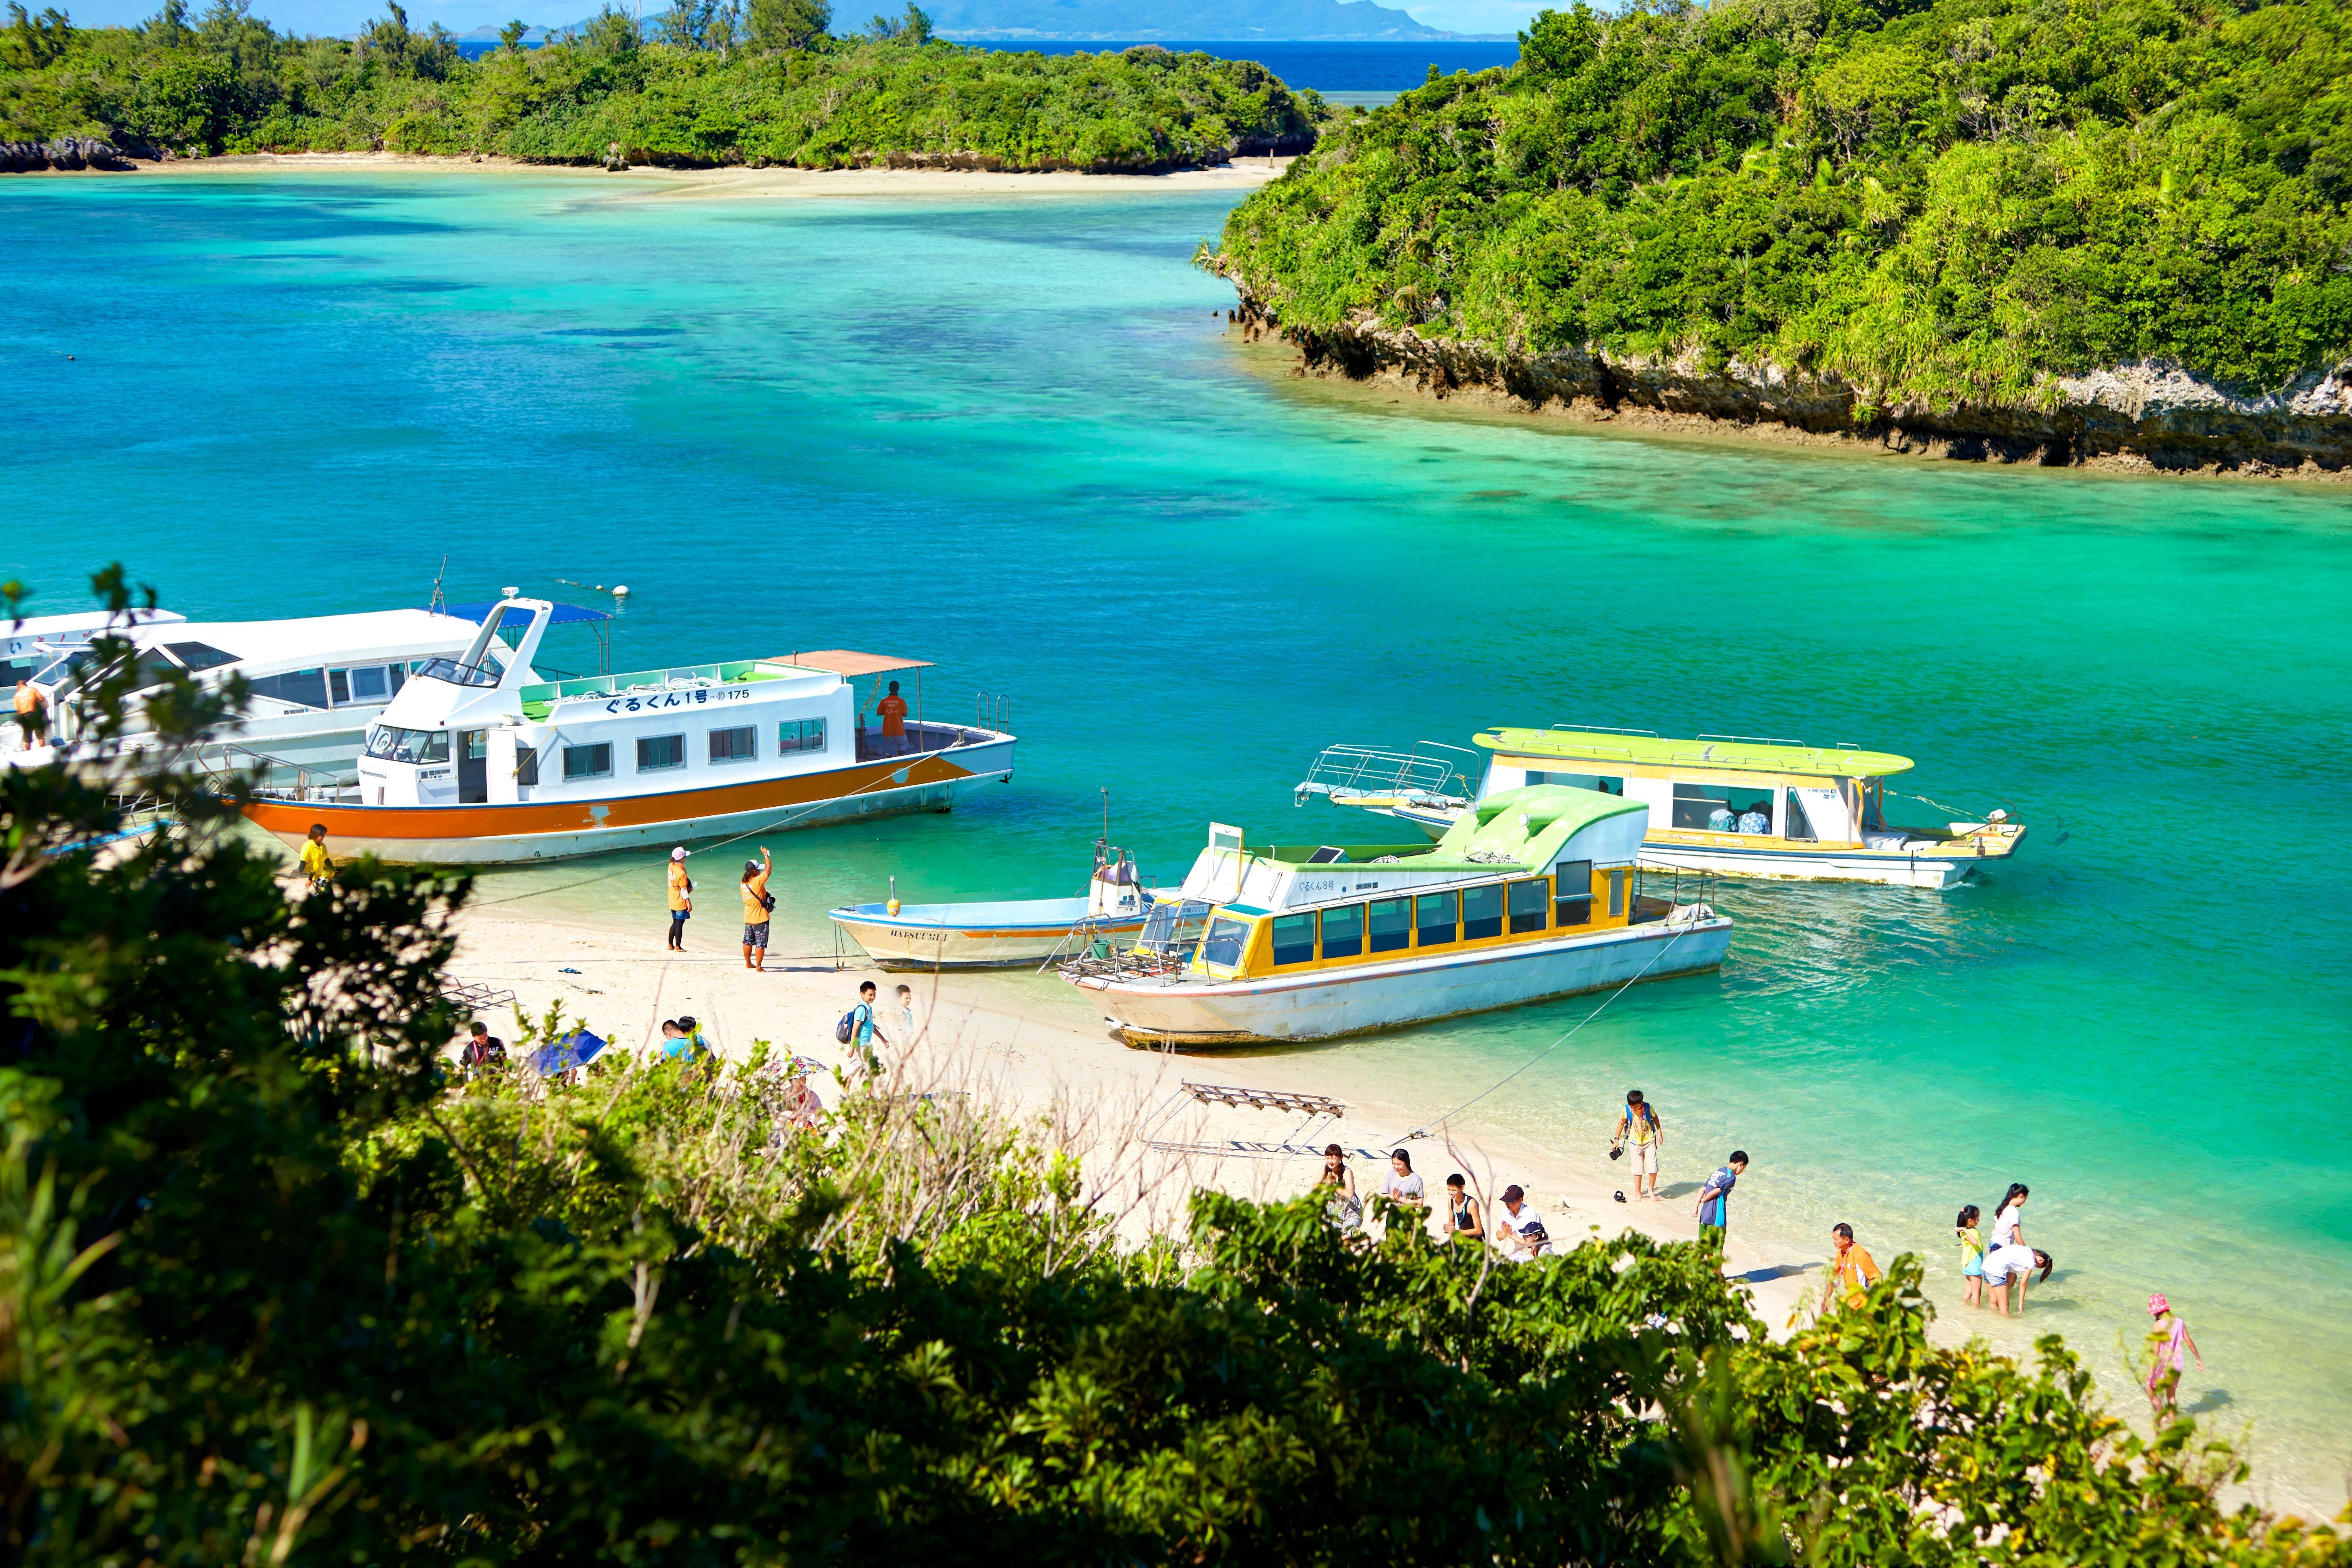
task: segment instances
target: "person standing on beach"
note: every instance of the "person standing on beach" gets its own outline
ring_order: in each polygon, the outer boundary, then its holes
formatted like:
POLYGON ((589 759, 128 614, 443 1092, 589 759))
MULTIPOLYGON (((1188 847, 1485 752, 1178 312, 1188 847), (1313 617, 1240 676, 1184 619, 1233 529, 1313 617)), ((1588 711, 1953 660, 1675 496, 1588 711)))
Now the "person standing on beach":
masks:
POLYGON ((911 1045, 916 1034, 916 1026, 912 1004, 913 1000, 911 987, 902 984, 896 987, 897 1022, 901 1030, 900 1041, 902 1045, 911 1045))
POLYGON ((1832 1227, 1834 1250, 1823 1301, 1824 1311, 1842 1304, 1850 1309, 1861 1307, 1870 1288, 1883 1279, 1883 1271, 1867 1250, 1856 1244, 1851 1224, 1841 1222, 1832 1227))
POLYGON ((41 690, 27 680, 19 679, 14 692, 14 710, 25 749, 31 749, 46 743, 47 719, 45 697, 41 690))
POLYGON ((1631 1142, 1635 1200, 1657 1200, 1658 1158, 1663 1147, 1663 1129, 1654 1107, 1645 1100, 1643 1091, 1637 1089, 1627 1091, 1625 1108, 1618 1119, 1612 1139, 1612 1158, 1631 1142), (1649 1184, 1646 1192, 1643 1184, 1645 1174, 1649 1184))
POLYGON ((1727 1226, 1727 1198, 1737 1181, 1748 1167, 1748 1158, 1745 1151, 1734 1150, 1727 1162, 1704 1184, 1694 1210, 1698 1221, 1698 1239, 1722 1251, 1727 1226))
POLYGON ((1980 1309, 1985 1305, 1983 1267, 1987 1247, 1979 1228, 1980 1212, 1977 1205, 1969 1205, 1962 1208, 1956 1216, 1956 1236, 1961 1250, 1964 1285, 1963 1301, 1980 1309))
POLYGON ((763 972, 765 953, 769 944, 770 922, 774 900, 766 891, 772 870, 772 858, 767 847, 762 847, 759 862, 746 862, 741 881, 743 917, 742 949, 745 966, 756 973, 763 972))
POLYGON ((316 892, 331 882, 333 872, 332 864, 325 847, 328 829, 324 824, 313 824, 309 830, 306 841, 300 852, 299 862, 310 890, 316 892))
POLYGON ((877 1040, 886 1046, 891 1043, 879 1028, 876 1014, 877 987, 874 982, 866 981, 859 986, 859 1001, 850 1014, 851 1037, 850 1043, 871 1075, 879 1076, 881 1064, 872 1047, 877 1040))
POLYGON ((2018 1291, 2018 1310, 2021 1312, 2032 1253, 2026 1247, 2021 1226, 2021 1209, 2030 1195, 2030 1190, 2025 1184, 2013 1182, 2009 1186, 2002 1201, 1996 1211, 1988 1258, 1988 1284, 1991 1282, 1990 1260, 1993 1254, 2007 1248, 2023 1248, 2029 1263, 2012 1270, 2018 1291))
POLYGON ((2148 1337, 2152 1359, 2146 1385, 2152 1415, 2159 1427, 2178 1416, 2177 1397, 2179 1383, 2186 1369, 2184 1349, 2202 1367, 2201 1354, 2186 1327, 2162 1293, 2154 1293, 2148 1299, 2147 1310, 2155 1321, 2148 1337))
POLYGON ((899 694, 899 682, 893 680, 888 683, 887 693, 877 701, 876 710, 882 720, 882 737, 879 747, 880 755, 898 755, 907 750, 905 721, 908 710, 906 700, 899 694))
POLYGON ((690 918, 692 882, 684 866, 688 853, 682 846, 671 850, 667 869, 667 896, 670 919, 667 940, 668 950, 683 952, 682 936, 687 920, 690 918))

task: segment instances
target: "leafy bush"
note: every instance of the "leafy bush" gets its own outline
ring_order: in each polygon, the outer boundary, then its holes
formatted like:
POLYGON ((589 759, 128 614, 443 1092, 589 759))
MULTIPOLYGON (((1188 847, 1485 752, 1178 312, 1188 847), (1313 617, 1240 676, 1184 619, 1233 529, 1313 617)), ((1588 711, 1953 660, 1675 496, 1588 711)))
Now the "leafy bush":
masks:
POLYGON ((1526 354, 1570 349, 1826 370, 1861 388, 1864 417, 1893 405, 2021 405, 2049 394, 2049 376, 2147 360, 2179 364, 2232 387, 2272 388, 2352 355, 2352 29, 2336 0, 2246 6, 2179 0, 1720 0, 1707 6, 1656 0, 1606 17, 1580 5, 1535 18, 1514 67, 1439 79, 1328 132, 1315 152, 1234 211, 1215 261, 1290 326, 1312 332, 1366 320, 1526 354))

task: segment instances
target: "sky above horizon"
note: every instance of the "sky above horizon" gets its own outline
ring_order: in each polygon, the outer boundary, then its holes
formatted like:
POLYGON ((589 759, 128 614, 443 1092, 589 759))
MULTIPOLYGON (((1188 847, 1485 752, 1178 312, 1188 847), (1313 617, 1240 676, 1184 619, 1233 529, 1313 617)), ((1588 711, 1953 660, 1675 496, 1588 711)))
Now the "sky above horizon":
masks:
MULTIPOLYGON (((534 25, 564 26, 595 10, 594 0, 576 0, 550 9, 518 0, 420 0, 405 5, 413 26, 423 27, 436 20, 458 34, 520 17, 534 25)), ((1400 7, 1395 0, 1381 0, 1382 4, 1403 9, 1423 25, 1458 34, 1515 34, 1541 5, 1517 0, 1423 0, 1400 7)), ((281 29, 302 34, 349 35, 386 13, 382 0, 257 0, 253 11, 281 29)), ((155 0, 96 0, 94 4, 66 5, 74 21, 82 26, 133 25, 156 12, 155 0)), ((845 0, 838 19, 843 26, 854 26, 858 0, 845 0)), ((206 0, 191 0, 191 10, 201 14, 206 0)), ((885 9, 882 0, 876 0, 875 10, 885 9)))

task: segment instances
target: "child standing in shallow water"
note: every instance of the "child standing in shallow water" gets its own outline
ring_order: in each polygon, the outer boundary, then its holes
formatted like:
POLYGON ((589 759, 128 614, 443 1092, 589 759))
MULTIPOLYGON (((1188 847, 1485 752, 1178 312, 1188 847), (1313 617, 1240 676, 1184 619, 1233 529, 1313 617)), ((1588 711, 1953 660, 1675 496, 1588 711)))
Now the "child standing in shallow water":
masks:
POLYGON ((2156 1321, 2148 1335, 2152 1354, 2147 1386, 2152 1414, 2159 1426, 2177 1415, 2178 1382, 2187 1368, 2183 1351, 2195 1357, 2201 1371, 2201 1355, 2182 1320, 2172 1310, 2166 1297, 2158 1293, 2150 1296, 2147 1310, 2156 1321))
POLYGON ((1983 1267, 1986 1247, 1979 1227, 1980 1210, 1973 1205, 1962 1207, 1956 1217, 1956 1235, 1961 1252, 1964 1286, 1963 1297, 1964 1304, 1983 1308, 1983 1267))

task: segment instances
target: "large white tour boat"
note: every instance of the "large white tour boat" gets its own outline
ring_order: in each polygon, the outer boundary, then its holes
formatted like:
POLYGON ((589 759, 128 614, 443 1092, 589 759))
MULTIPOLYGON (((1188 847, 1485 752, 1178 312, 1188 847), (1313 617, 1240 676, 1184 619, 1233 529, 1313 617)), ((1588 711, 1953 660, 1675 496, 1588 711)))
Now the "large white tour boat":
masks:
MULTIPOLYGON (((479 637, 489 605, 458 605, 443 612, 409 608, 265 621, 187 623, 176 616, 113 627, 157 681, 184 671, 204 688, 218 689, 233 676, 244 676, 252 693, 246 711, 207 742, 162 756, 163 742, 148 730, 134 693, 133 710, 107 757, 92 756, 80 747, 72 698, 96 672, 99 655, 86 634, 57 652, 30 679, 46 698, 52 719, 51 746, 16 751, 0 762, 37 766, 68 750, 78 763, 166 763, 208 769, 258 767, 280 782, 296 782, 306 769, 349 776, 365 732, 413 675, 428 662, 461 654, 479 637)), ((493 631, 483 653, 492 662, 512 662, 514 650, 493 631)), ((565 606, 567 618, 606 620, 600 613, 565 606)))
POLYGON ((1528 785, 1552 784, 1601 791, 1639 805, 1647 813, 1643 863, 1741 878, 1865 882, 1930 889, 1948 888, 2015 852, 2027 830, 1997 808, 1978 820, 1924 826, 1888 821, 1886 779, 1913 767, 1910 758, 1842 746, 1820 749, 1798 742, 1744 737, 1662 738, 1651 731, 1558 727, 1549 730, 1494 729, 1472 738, 1490 757, 1473 786, 1468 774, 1477 766, 1461 748, 1423 744, 1406 753, 1351 746, 1328 747, 1296 790, 1299 805, 1315 796, 1411 822, 1433 837, 1445 833, 1480 801, 1528 785))
POLYGON ((1638 867, 1645 816, 1639 805, 1597 791, 1546 784, 1498 792, 1465 812, 1436 843, 1247 847, 1239 830, 1216 824, 1179 892, 1154 910, 1154 921, 1180 933, 1171 942, 1150 924, 1131 950, 1065 964, 1062 974, 1102 1005, 1115 1037, 1135 1046, 1214 1047, 1325 1038, 1715 969, 1725 958, 1732 923, 1696 898, 1685 901, 1673 876, 1648 878, 1675 890, 1659 897, 1638 867))
POLYGON ((369 731, 352 786, 262 792, 244 806, 248 817, 292 846, 317 822, 326 825, 332 852, 433 864, 488 864, 532 861, 911 811, 950 809, 958 785, 1011 779, 1015 738, 999 730, 907 719, 902 737, 868 733, 859 717, 850 678, 927 667, 923 662, 835 650, 538 683, 529 666, 558 607, 543 600, 512 597, 492 607, 469 647, 419 667, 369 731), (530 617, 509 660, 492 657, 494 633, 511 613, 530 617))

